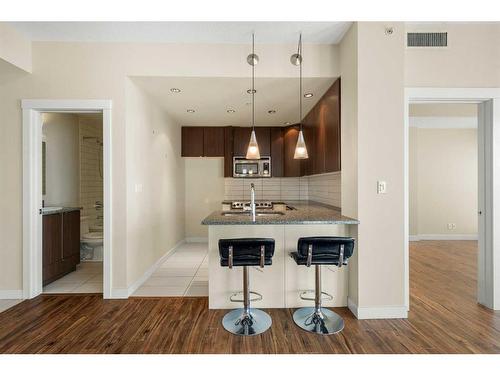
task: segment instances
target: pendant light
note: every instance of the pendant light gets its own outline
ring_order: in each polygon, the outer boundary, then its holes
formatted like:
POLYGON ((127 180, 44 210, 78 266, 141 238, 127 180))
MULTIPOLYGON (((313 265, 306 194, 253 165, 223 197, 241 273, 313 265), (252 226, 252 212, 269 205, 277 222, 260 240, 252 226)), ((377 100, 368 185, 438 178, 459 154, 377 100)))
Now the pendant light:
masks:
POLYGON ((301 33, 299 37, 298 49, 297 53, 292 55, 290 59, 292 65, 299 66, 299 119, 300 129, 296 146, 294 154, 294 159, 308 159, 308 155, 307 148, 305 142, 303 133, 302 116, 302 61, 303 61, 302 54, 302 44, 301 33))
POLYGON ((255 93, 255 66, 259 61, 259 57, 255 54, 254 47, 254 34, 252 34, 252 53, 247 56, 247 60, 248 64, 252 66, 252 87, 251 91, 252 97, 252 130, 249 143, 247 148, 246 159, 260 159, 260 153, 259 148, 256 137, 255 130, 255 98, 254 100, 255 93))

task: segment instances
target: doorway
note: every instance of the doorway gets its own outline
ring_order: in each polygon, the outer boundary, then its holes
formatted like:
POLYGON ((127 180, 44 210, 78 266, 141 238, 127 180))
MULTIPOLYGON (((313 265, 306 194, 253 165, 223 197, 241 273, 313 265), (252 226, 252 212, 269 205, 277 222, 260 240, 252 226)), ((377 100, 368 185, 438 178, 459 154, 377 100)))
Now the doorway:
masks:
POLYGON ((438 304, 446 307, 461 306, 461 311, 468 309, 472 315, 477 308, 477 269, 478 247, 477 243, 478 225, 478 157, 477 124, 478 105, 473 103, 414 103, 410 105, 409 152, 409 177, 410 283, 413 306, 438 304))
POLYGON ((472 103, 478 106, 477 122, 478 126, 477 134, 478 166, 478 190, 477 230, 478 235, 477 280, 477 302, 491 309, 500 309, 500 257, 494 255, 497 250, 495 233, 500 233, 500 225, 492 220, 495 214, 500 210, 500 206, 494 199, 494 188, 500 180, 494 172, 494 151, 500 147, 500 140, 494 131, 500 124, 500 90, 496 89, 422 88, 406 88, 405 93, 405 243, 405 290, 407 307, 410 308, 409 293, 409 242, 410 236, 409 157, 409 143, 410 105, 418 103, 472 103))
MULTIPOLYGON (((47 209, 43 210, 44 196, 43 170, 44 166, 43 135, 42 127, 43 123, 43 114, 70 114, 79 115, 83 118, 101 117, 102 129, 100 135, 85 135, 85 141, 82 136, 81 142, 94 142, 93 146, 102 147, 102 171, 103 199, 95 204, 96 216, 92 226, 97 227, 102 224, 102 292, 104 298, 111 298, 112 294, 111 283, 111 265, 112 243, 111 228, 112 212, 111 201, 111 100, 22 100, 23 118, 23 295, 25 299, 35 297, 43 292, 43 268, 44 264, 43 251, 44 226, 42 224, 43 215, 47 209), (97 208, 102 211, 102 222, 97 221, 97 208)), ((80 229, 80 219, 71 226, 80 229)), ((80 241, 78 241, 78 256, 80 256, 80 241)), ((68 259, 70 254, 63 254, 63 258, 68 259)), ((61 236, 61 243, 65 237, 61 236)), ((62 215, 60 221, 64 221, 62 215)))
POLYGON ((43 293, 49 294, 72 293, 103 293, 103 223, 104 219, 103 204, 103 137, 102 113, 65 113, 50 112, 41 114, 42 120, 42 268, 43 293))

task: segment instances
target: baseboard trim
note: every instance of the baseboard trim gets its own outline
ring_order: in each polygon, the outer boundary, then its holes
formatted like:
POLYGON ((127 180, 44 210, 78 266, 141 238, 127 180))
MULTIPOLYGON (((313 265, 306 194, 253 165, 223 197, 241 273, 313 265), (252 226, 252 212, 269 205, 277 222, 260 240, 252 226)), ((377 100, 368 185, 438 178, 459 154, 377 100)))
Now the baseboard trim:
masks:
POLYGON ((361 320, 368 319, 406 319, 408 316, 408 311, 406 306, 388 306, 366 307, 359 307, 348 297, 348 307, 351 312, 355 315, 357 319, 361 320))
POLYGON ((176 249, 186 242, 186 240, 182 240, 177 243, 154 263, 154 264, 145 271, 143 275, 128 287, 127 292, 127 298, 133 294, 158 268, 176 249))
POLYGON ((410 235, 409 238, 410 241, 437 240, 478 240, 478 235, 476 234, 423 234, 419 235, 410 235))
POLYGON ((188 243, 208 243, 208 237, 186 237, 185 242, 188 243))
POLYGON ((126 288, 112 288, 111 293, 108 299, 127 299, 128 297, 128 289, 126 288))
POLYGON ((0 299, 23 299, 23 291, 22 289, 20 290, 0 290, 0 299))

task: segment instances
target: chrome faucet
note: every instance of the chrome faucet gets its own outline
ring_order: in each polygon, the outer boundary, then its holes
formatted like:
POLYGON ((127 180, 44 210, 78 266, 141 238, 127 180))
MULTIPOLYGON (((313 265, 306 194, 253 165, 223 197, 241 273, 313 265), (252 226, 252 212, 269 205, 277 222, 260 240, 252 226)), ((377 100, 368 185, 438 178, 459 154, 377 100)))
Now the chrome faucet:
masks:
POLYGON ((252 221, 255 222, 256 220, 256 212, 255 193, 255 188, 253 183, 251 183, 251 200, 250 204, 251 208, 252 221))

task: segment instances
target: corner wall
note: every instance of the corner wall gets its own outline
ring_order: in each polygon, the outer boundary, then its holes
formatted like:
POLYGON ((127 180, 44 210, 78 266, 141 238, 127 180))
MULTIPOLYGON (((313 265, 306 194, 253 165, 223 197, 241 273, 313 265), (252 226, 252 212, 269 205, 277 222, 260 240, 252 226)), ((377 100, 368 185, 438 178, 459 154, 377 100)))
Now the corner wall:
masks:
POLYGON ((405 279, 404 202, 404 95, 404 41, 405 29, 403 23, 390 23, 395 30, 390 36, 385 33, 387 23, 375 22, 359 22, 352 25, 340 45, 341 56, 342 98, 342 213, 360 219, 360 225, 351 229, 351 235, 356 238, 356 250, 349 266, 349 293, 348 306, 358 318, 400 318, 408 316, 405 301, 405 279), (387 182, 387 194, 377 194, 377 183, 380 179, 387 182))
POLYGON ((184 161, 180 155, 181 127, 173 121, 160 106, 153 101, 129 79, 126 85, 126 133, 127 225, 126 235, 127 241, 127 284, 129 289, 137 283, 165 253, 173 249, 184 237, 184 196, 185 192, 184 161))
POLYGON ((29 73, 32 73, 32 48, 31 41, 27 39, 15 29, 0 21, 0 59, 5 61, 17 68, 29 73))
POLYGON ((390 23, 395 30, 390 36, 385 33, 386 23, 378 22, 360 22, 358 26, 358 218, 361 223, 358 228, 358 245, 359 251, 358 262, 359 300, 358 307, 362 309, 369 308, 374 316, 369 313, 367 317, 406 317, 405 298, 405 274, 404 201, 404 110, 404 46, 405 28, 403 23, 390 23), (387 181, 387 194, 377 194, 377 180, 387 181))

